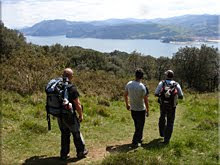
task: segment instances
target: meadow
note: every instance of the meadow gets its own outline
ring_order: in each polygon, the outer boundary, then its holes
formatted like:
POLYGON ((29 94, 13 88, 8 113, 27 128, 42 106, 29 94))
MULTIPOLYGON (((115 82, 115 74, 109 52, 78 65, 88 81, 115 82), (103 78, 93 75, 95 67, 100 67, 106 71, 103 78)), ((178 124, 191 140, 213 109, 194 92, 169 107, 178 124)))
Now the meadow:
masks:
POLYGON ((82 95, 80 99, 84 107, 84 120, 81 126, 81 130, 86 142, 86 146, 90 152, 86 159, 78 160, 76 159, 74 146, 71 142, 71 158, 66 162, 59 161, 60 139, 60 134, 56 120, 52 118, 52 131, 47 131, 47 125, 45 107, 45 94, 41 92, 35 93, 31 95, 22 96, 15 92, 9 92, 3 90, 1 100, 1 141, 2 145, 1 154, 1 163, 6 165, 15 164, 99 164, 110 165, 115 164, 120 165, 129 164, 159 164, 163 165, 168 164, 219 164, 218 121, 218 93, 206 93, 200 94, 195 92, 185 91, 185 96, 184 100, 180 101, 177 110, 173 136, 170 145, 165 145, 161 144, 162 140, 159 136, 157 125, 159 116, 159 106, 152 92, 149 97, 150 109, 150 115, 146 120, 144 132, 144 141, 142 147, 134 148, 130 145, 134 130, 133 122, 130 115, 130 112, 126 110, 122 95, 118 100, 112 100, 101 95, 94 95, 92 96, 82 95))

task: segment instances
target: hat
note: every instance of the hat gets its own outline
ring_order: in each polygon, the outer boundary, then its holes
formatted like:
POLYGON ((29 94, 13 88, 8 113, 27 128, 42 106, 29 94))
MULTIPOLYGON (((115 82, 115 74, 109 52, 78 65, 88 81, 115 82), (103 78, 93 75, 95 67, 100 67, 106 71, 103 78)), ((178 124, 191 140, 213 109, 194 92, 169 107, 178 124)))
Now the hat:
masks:
POLYGON ((175 73, 171 70, 167 70, 165 73, 165 75, 169 78, 173 78, 174 74, 175 73))

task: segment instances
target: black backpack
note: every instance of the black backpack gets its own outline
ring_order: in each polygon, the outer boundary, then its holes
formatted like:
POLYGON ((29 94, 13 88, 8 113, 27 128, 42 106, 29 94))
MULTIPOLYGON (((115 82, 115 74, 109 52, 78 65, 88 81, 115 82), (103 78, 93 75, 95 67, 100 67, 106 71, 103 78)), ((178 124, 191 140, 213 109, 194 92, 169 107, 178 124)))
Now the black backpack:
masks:
POLYGON ((55 117, 60 117, 64 114, 73 113, 73 111, 67 110, 65 109, 63 104, 64 100, 68 100, 68 89, 73 85, 69 83, 68 78, 64 77, 65 78, 58 78, 50 80, 45 89, 46 95, 46 106, 47 116, 48 126, 48 130, 51 130, 50 117, 50 115, 53 115, 55 117))
POLYGON ((168 108, 175 107, 176 107, 177 103, 178 94, 177 89, 177 84, 176 82, 168 84, 167 82, 163 80, 162 83, 163 83, 161 91, 159 95, 159 103, 164 106, 168 108))

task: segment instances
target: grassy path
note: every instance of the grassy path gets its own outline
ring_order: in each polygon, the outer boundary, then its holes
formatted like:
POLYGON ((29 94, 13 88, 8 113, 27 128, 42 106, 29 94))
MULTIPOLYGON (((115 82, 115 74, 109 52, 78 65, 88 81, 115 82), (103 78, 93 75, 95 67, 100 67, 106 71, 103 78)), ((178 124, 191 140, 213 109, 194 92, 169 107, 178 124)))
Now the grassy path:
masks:
MULTIPOLYGON (((132 152, 140 149, 139 148, 132 148, 131 143, 132 136, 130 136, 120 141, 116 141, 104 143, 103 145, 98 148, 90 148, 89 151, 87 158, 86 158, 73 163, 76 164, 92 164, 96 163, 99 164, 105 157, 110 155, 111 154, 115 154, 123 152, 125 153, 128 152, 132 152)), ((158 143, 158 145, 163 139, 159 137, 158 127, 159 111, 154 111, 156 112, 151 112, 150 117, 147 118, 145 124, 144 133, 144 137, 143 146, 151 145, 154 143, 158 143)), ((176 129, 180 129, 181 126, 180 121, 183 113, 184 107, 180 105, 177 109, 176 115, 175 124, 173 135, 175 136, 175 131, 176 129)), ((129 124, 133 125, 133 121, 129 124)), ((132 135, 134 130, 132 128, 132 135)), ((71 162, 68 164, 72 164, 71 162)))
POLYGON ((163 165, 170 164, 218 164, 219 157, 218 142, 218 101, 215 93, 199 94, 187 94, 183 102, 179 104, 177 108, 174 129, 170 145, 163 148, 159 142, 163 140, 159 136, 158 129, 159 107, 154 96, 150 96, 150 116, 146 119, 144 131, 144 139, 142 147, 135 149, 130 146, 134 130, 134 125, 130 113, 125 109, 124 102, 120 101, 115 101, 109 102, 110 106, 103 105, 95 98, 82 98, 85 108, 85 120, 83 121, 81 129, 89 152, 87 158, 78 161, 75 156, 75 148, 71 139, 70 159, 65 162, 59 161, 60 139, 60 132, 56 120, 52 120, 52 130, 47 132, 47 123, 45 119, 44 102, 43 97, 39 96, 22 97, 17 94, 5 92, 2 106, 2 132, 1 136, 2 144, 1 148, 2 156, 1 164, 5 165, 18 164, 22 164, 26 165, 35 164, 41 165, 46 164, 71 164, 104 164, 102 165, 111 164, 123 165, 130 164, 159 164, 163 165))

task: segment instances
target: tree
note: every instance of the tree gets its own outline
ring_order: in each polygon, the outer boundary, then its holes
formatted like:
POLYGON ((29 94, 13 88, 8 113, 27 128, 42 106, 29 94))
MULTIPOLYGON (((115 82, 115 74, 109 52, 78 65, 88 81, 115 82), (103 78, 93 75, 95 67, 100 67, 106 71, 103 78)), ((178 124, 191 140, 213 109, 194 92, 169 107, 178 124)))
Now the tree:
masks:
POLYGON ((11 30, 3 26, 5 25, 0 21, 0 53, 1 63, 5 62, 8 58, 11 58, 15 51, 22 49, 26 46, 25 37, 19 32, 15 30, 11 30))
POLYGON ((194 88, 200 91, 212 90, 218 86, 218 78, 219 62, 218 64, 219 57, 219 53, 217 48, 211 47, 207 47, 206 45, 202 45, 201 48, 191 47, 180 48, 177 53, 173 56, 172 61, 175 67, 175 72, 177 77, 182 80, 187 84, 189 88, 194 88))
POLYGON ((155 77, 160 81, 161 80, 163 76, 165 71, 169 69, 172 69, 171 60, 167 57, 159 57, 156 61, 157 68, 156 69, 156 73, 155 77))
POLYGON ((130 72, 132 72, 133 73, 136 68, 141 67, 140 64, 140 58, 141 54, 136 51, 133 51, 129 57, 128 56, 128 61, 130 72))

